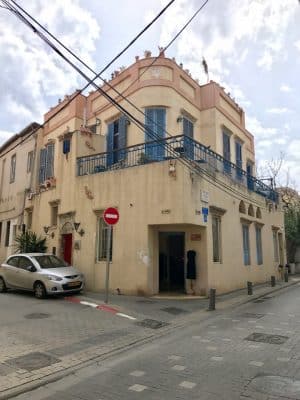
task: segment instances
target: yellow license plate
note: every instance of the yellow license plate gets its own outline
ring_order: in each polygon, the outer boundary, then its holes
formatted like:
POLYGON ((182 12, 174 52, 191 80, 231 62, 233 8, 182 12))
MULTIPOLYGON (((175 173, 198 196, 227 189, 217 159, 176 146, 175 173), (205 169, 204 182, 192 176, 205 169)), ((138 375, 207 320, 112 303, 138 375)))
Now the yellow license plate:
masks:
POLYGON ((81 282, 79 281, 74 281, 76 282, 71 282, 67 285, 70 286, 77 286, 81 284, 81 282))

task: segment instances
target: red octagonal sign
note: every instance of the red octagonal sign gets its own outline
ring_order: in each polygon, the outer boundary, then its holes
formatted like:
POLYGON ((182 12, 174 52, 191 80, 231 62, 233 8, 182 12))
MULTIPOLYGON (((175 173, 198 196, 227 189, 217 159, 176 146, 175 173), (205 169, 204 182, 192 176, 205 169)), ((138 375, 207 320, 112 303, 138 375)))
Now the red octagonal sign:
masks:
POLYGON ((112 207, 110 207, 106 209, 103 214, 104 221, 109 225, 113 225, 117 223, 119 219, 119 214, 117 209, 112 207))

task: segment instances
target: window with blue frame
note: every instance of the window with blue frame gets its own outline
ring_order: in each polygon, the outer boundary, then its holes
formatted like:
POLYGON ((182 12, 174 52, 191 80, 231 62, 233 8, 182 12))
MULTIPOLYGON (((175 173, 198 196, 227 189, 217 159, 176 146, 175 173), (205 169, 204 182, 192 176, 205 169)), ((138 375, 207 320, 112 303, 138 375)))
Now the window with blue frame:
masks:
POLYGON ((250 265, 250 248, 249 229, 249 225, 247 224, 242 224, 243 243, 243 251, 244 265, 250 265))
POLYGON ((242 177, 242 145, 239 141, 235 141, 235 145, 236 161, 236 166, 238 167, 237 172, 237 178, 241 179, 242 177))
POLYGON ((127 145, 127 129, 128 121, 125 115, 120 117, 120 118, 108 124, 107 143, 107 166, 110 166, 119 162, 125 159, 126 153, 125 149, 127 145))
POLYGON ((230 138, 230 134, 224 131, 223 132, 223 149, 224 167, 224 172, 230 174, 231 174, 231 157, 230 138))
POLYGON ((253 169, 253 164, 251 162, 247 162, 247 186, 249 190, 254 190, 254 186, 253 169))
POLYGON ((40 150, 39 169, 39 182, 40 184, 44 182, 45 180, 50 178, 54 176, 54 143, 49 143, 46 147, 40 150))
POLYGON ((164 146, 164 141, 159 141, 159 139, 164 139, 165 135, 166 123, 166 108, 154 108, 146 108, 145 113, 145 153, 146 159, 153 160, 163 160, 165 155, 164 146))
POLYGON ((184 150, 185 156, 189 158, 190 159, 194 159, 194 148, 193 141, 189 139, 193 139, 194 135, 194 125, 192 121, 185 117, 183 117, 183 125, 184 145, 184 150))
POLYGON ((257 260, 257 264, 259 265, 263 264, 263 260, 262 245, 262 230, 261 226, 256 225, 256 242, 257 260))

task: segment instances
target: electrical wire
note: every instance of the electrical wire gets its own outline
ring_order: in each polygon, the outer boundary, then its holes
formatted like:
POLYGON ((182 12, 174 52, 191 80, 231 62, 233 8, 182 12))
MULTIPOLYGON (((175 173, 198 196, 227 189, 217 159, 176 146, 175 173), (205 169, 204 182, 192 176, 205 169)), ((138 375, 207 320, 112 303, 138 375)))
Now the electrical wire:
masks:
MULTIPOLYGON (((139 37, 149 29, 152 25, 171 5, 175 0, 171 0, 150 22, 147 26, 142 29, 129 43, 125 48, 121 51, 100 71, 99 75, 106 71, 112 64, 114 62, 136 41, 139 37)), ((72 96, 67 103, 66 103, 42 124, 39 128, 35 129, 32 135, 37 132, 40 128, 44 127, 46 124, 56 116, 64 109, 80 94, 89 86, 89 84, 77 92, 72 96)), ((9 2, 5 0, 0 1, 5 5, 0 7, 14 12, 16 11, 9 2)), ((6 152, 1 154, 0 157, 1 158, 7 154, 12 150, 22 143, 22 141, 15 146, 11 148, 6 152)))
MULTIPOLYGON (((17 16, 32 29, 34 33, 36 33, 55 51, 79 73, 90 83, 95 84, 82 71, 62 54, 56 46, 55 46, 42 34, 17 11, 17 16)), ((117 103, 106 93, 100 88, 96 85, 94 85, 104 96, 133 121, 139 128, 144 130, 144 124, 140 121, 134 117, 128 111, 122 107, 117 103)), ((212 177, 208 173, 201 168, 197 168, 189 162, 187 163, 185 159, 179 159, 182 163, 190 169, 195 170, 202 175, 203 173, 209 177, 210 184, 212 177)), ((48 34, 52 37, 69 52, 89 69, 94 73, 96 73, 81 60, 57 39, 51 34, 46 30, 48 34)), ((176 39, 179 35, 200 11, 200 8, 188 22, 179 32, 176 36, 176 39)), ((219 188, 225 190, 222 188, 227 187, 232 193, 233 191, 229 186, 225 186, 223 182, 219 181, 219 183, 224 187, 216 186, 219 188)), ((133 103, 130 104, 136 108, 136 109, 144 114, 141 110, 136 107, 133 103)), ((166 48, 172 44, 175 39, 173 38, 169 44, 166 48)), ((201 10, 208 1, 208 0, 202 5, 201 10)), ((45 30, 39 23, 37 23, 41 28, 45 30)), ((241 193, 234 191, 240 196, 241 196, 241 193)), ((153 134, 154 138, 157 139, 159 138, 153 134)), ((167 132, 168 136, 173 136, 171 135, 167 132)), ((175 150, 171 148, 171 152, 175 150)), ((97 77, 95 75, 94 81, 97 77)), ((124 96, 122 97, 128 101, 124 96)), ((14 3, 16 3, 12 0, 10 0, 14 3)), ((244 197, 248 199, 245 195, 244 197)), ((13 11, 16 13, 16 10, 13 11)), ((98 73, 100 78, 102 79, 98 73)))

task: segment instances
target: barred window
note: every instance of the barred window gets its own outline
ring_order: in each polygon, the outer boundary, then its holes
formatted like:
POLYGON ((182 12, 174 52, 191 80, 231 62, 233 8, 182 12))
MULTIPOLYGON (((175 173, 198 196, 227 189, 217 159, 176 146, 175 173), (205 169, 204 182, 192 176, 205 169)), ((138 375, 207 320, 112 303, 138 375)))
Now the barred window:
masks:
MULTIPOLYGON (((97 248, 97 261, 105 261, 107 258, 107 244, 109 227, 105 222, 102 216, 98 218, 98 227, 97 248)), ((110 245, 109 260, 112 261, 112 257, 113 237, 113 229, 112 227, 111 241, 110 245)))

